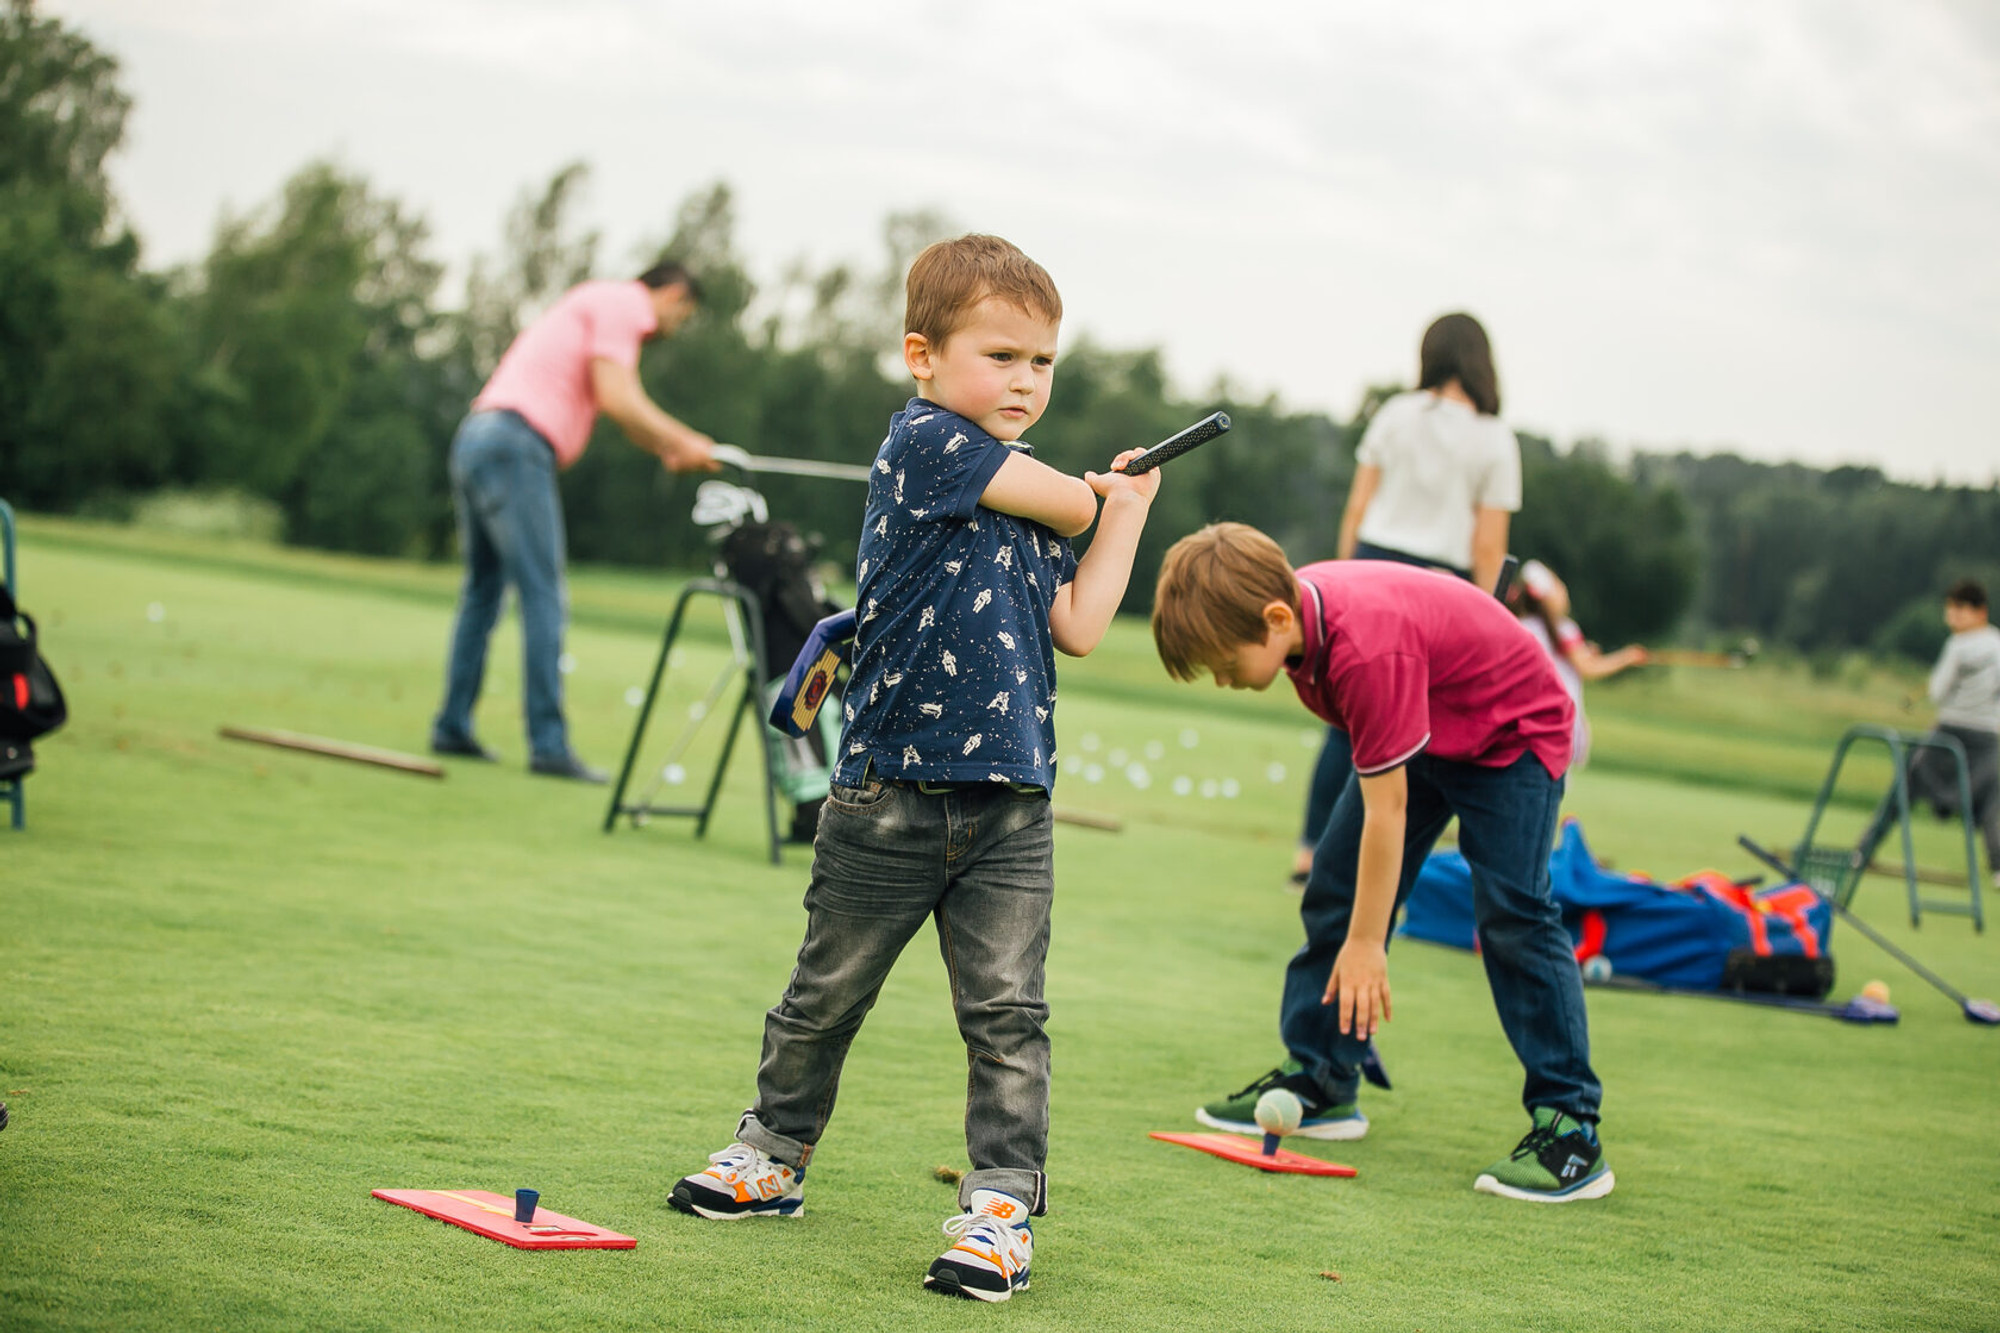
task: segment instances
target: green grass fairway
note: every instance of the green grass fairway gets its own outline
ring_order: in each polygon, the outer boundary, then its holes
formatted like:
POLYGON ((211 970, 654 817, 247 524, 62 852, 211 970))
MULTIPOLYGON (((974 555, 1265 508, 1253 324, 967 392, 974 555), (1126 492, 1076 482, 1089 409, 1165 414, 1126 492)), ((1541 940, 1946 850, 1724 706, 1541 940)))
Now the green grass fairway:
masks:
MULTIPOLYGON (((1471 1179, 1523 1133, 1518 1078, 1475 958, 1406 942, 1393 951, 1396 1017, 1382 1044, 1397 1090, 1368 1096, 1369 1139, 1306 1149, 1359 1167, 1354 1181, 1270 1177, 1146 1139, 1275 1063, 1277 980, 1300 931, 1284 871, 1317 731, 1287 694, 1252 698, 1166 682, 1140 624, 1121 625, 1100 657, 1063 666, 1061 806, 1123 817, 1124 833, 1062 827, 1050 986, 1056 1055, 1051 1214, 1039 1225, 1034 1288, 1000 1311, 940 1300, 918 1289, 954 1199, 933 1168, 962 1164, 963 1058, 928 932, 905 959, 855 1046, 801 1221, 706 1224, 666 1208, 668 1186, 723 1145, 751 1093, 762 1015, 782 989, 802 927, 806 851, 767 864, 749 762, 739 760, 705 842, 682 820, 602 834, 605 793, 525 776, 513 632, 497 638, 482 731, 506 765, 454 764, 442 782, 219 740, 217 726, 277 727, 420 751, 438 687, 455 575, 451 571, 29 522, 21 590, 73 702, 71 726, 44 744, 22 834, 0 829, 0 1091, 14 1118, 0 1140, 0 1329, 1247 1329, 1991 1329, 2000 1323, 2000 1040, 1848 930, 1835 928, 1843 997, 1880 976, 1905 1014, 1892 1030, 1703 1000, 1593 992, 1590 1009, 1617 1192, 1603 1202, 1541 1208, 1473 1194, 1471 1179), (546 1206, 636 1235, 634 1252, 522 1253, 372 1199, 372 1187, 539 1188, 546 1206)), ((1571 801, 1601 855, 1660 873, 1754 869, 1733 838, 1795 836, 1842 699, 1858 690, 1763 666, 1603 690, 1602 764, 1576 781, 1571 801)), ((581 752, 615 764, 671 597, 669 580, 582 570, 576 579, 571 710, 581 752)), ((2000 995, 2000 935, 1942 915, 1910 930, 1896 885, 1871 880, 1864 915, 1973 995, 2000 995)), ((710 625, 670 677, 667 715, 683 718, 721 660, 710 625)), ((1923 859, 1947 865, 1952 844, 1927 825, 1923 859)))

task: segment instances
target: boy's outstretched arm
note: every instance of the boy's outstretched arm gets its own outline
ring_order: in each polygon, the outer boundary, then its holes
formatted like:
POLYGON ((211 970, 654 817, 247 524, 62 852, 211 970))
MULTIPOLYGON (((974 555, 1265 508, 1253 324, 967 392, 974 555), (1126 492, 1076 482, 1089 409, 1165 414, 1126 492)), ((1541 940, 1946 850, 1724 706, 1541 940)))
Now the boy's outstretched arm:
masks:
POLYGON ((1386 942, 1402 868, 1408 789, 1405 769, 1400 766, 1387 772, 1358 778, 1365 809, 1356 876, 1356 888, 1347 937, 1334 962, 1322 1003, 1338 1004, 1338 1030, 1367 1040, 1392 1016, 1386 958, 1386 942))
POLYGON ((1058 471, 1024 453, 1012 452, 985 487, 978 502, 985 508, 1038 522, 1066 538, 1077 536, 1088 529, 1097 514, 1097 497, 1094 487, 1083 480, 1058 471))
MULTIPOLYGON (((1097 646, 1122 601, 1151 500, 1158 490, 1160 474, 1158 469, 1134 477, 1115 472, 1087 473, 1084 479, 1092 492, 1105 498, 1096 533, 1071 582, 1059 589, 1050 607, 1051 640, 1059 650, 1070 656, 1085 656, 1097 646)), ((1113 470, 1144 451, 1136 449, 1119 454, 1112 462, 1113 470)))

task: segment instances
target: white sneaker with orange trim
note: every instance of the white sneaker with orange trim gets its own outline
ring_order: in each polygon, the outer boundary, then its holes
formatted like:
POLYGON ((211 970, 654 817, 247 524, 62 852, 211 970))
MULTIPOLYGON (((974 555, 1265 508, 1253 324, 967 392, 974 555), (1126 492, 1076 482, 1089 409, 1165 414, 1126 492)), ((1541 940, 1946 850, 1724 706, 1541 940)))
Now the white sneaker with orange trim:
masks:
POLYGON ((922 1285, 937 1293, 999 1303, 1029 1286, 1033 1241, 1028 1205, 1012 1195, 992 1190, 975 1190, 970 1198, 970 1210, 945 1221, 942 1231, 956 1242, 931 1265, 922 1285))
POLYGON ((669 1202, 676 1210, 709 1219, 728 1220, 760 1216, 795 1217, 803 1214, 802 1175, 794 1168, 745 1143, 738 1142, 710 1156, 711 1165, 702 1172, 682 1178, 673 1189, 669 1202))

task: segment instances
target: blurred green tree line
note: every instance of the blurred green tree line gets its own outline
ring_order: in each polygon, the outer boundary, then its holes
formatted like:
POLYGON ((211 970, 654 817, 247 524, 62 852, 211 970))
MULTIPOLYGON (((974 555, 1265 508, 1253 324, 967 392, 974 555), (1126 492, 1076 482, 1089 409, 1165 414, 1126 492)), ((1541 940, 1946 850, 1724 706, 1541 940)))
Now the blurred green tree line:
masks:
MULTIPOLYGON (((524 193, 503 223, 497 250, 472 262, 460 302, 449 303, 423 218, 336 163, 308 163, 265 205, 220 223, 206 259, 166 272, 148 272, 104 174, 131 109, 112 58, 26 0, 5 0, 0 13, 0 492, 23 509, 118 516, 158 491, 239 492, 276 511, 287 541, 366 553, 447 559, 456 541, 445 467, 452 430, 518 328, 576 280, 637 272, 659 254, 678 256, 701 272, 709 299, 700 317, 641 360, 647 390, 684 420, 754 453, 854 462, 870 458, 888 417, 911 393, 898 364, 902 273, 921 246, 956 229, 934 213, 889 216, 877 267, 793 265, 761 285, 737 249, 733 195, 724 183, 694 191, 625 264, 607 263, 599 235, 576 222, 589 171, 578 162, 524 193)), ((1566 450, 1523 434, 1525 505, 1511 545, 1563 572, 1586 630, 1607 643, 1664 636, 1684 624, 1707 636, 1746 632, 1807 649, 1862 647, 1928 656, 1942 578, 1985 574, 2000 593, 2000 490, 1899 486, 1870 471, 1769 467, 1732 458, 1642 457, 1621 467, 1591 444, 1566 450)), ((1394 385, 1372 387, 1346 423, 1241 394, 1223 381, 1197 399, 1175 392, 1159 351, 1111 349, 1071 330, 1052 407, 1034 435, 1039 457, 1066 471, 1102 466, 1118 449, 1149 444, 1219 407, 1235 421, 1231 437, 1175 462, 1146 531, 1127 609, 1143 609, 1164 547, 1201 523, 1230 517, 1263 526, 1301 562, 1331 554, 1361 430, 1394 385)), ((696 569, 712 558, 706 532, 687 522, 696 479, 670 476, 605 426, 562 485, 572 559, 696 569)), ((850 566, 863 496, 852 483, 761 477, 773 514, 821 537, 828 559, 850 566)))

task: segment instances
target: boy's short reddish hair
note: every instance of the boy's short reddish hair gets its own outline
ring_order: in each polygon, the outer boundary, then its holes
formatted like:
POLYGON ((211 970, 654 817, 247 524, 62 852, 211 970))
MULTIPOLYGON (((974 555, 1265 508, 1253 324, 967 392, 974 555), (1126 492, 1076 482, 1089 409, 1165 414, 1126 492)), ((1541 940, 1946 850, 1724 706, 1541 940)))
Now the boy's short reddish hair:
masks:
POLYGON ((1062 318, 1062 301, 1049 273, 1010 242, 991 235, 971 234, 930 245, 914 260, 906 281, 905 332, 920 334, 934 347, 940 347, 952 332, 963 326, 981 301, 993 296, 1054 324, 1062 318))
POLYGON ((1296 575, 1280 546, 1261 531, 1242 523, 1222 522, 1209 525, 1173 544, 1162 561, 1151 621, 1157 649, 1168 673, 1178 680, 1193 680, 1200 669, 1212 669, 1245 644, 1265 642, 1268 632, 1263 609, 1275 600, 1299 613, 1300 601, 1296 575))

